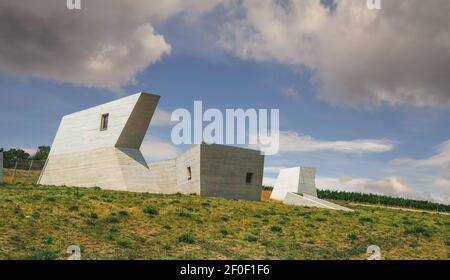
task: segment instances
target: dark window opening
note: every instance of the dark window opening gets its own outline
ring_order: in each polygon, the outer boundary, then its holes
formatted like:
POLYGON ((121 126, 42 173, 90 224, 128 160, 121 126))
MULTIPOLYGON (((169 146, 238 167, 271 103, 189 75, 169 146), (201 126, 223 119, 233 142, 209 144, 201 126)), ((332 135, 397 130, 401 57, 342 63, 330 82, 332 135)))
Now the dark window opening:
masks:
POLYGON ((107 130, 108 126, 109 114, 107 113, 101 115, 101 119, 100 130, 107 130))
POLYGON ((252 181, 253 173, 248 172, 247 174, 246 172, 246 183, 248 184, 252 183, 252 181))
POLYGON ((192 179, 192 175, 191 168, 190 166, 186 168, 188 169, 187 170, 188 180, 191 180, 192 179))

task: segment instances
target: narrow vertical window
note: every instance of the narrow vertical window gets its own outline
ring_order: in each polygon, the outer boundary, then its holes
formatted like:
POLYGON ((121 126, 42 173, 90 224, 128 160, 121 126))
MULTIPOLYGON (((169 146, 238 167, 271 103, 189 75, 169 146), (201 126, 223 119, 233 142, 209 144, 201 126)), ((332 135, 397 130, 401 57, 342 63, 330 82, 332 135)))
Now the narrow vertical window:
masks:
POLYGON ((109 113, 106 113, 101 115, 101 119, 100 130, 107 130, 108 127, 109 113))
POLYGON ((253 173, 248 172, 247 174, 246 172, 246 182, 247 184, 251 184, 252 182, 253 173))
POLYGON ((187 168, 187 179, 190 180, 192 179, 192 175, 191 168, 190 166, 188 167, 187 168))

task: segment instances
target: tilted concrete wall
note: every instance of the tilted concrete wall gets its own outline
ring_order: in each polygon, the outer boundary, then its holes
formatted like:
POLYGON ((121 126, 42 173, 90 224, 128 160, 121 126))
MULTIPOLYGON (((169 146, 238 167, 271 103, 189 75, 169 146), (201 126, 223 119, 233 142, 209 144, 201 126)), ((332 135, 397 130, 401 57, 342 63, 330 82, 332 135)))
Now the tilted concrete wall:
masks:
POLYGON ((280 169, 275 185, 271 194, 271 199, 282 201, 288 192, 304 194, 305 193, 313 196, 317 196, 317 192, 315 184, 315 168, 299 167, 280 169))
POLYGON ((52 185, 61 185, 85 187, 91 187, 98 186, 107 189, 137 191, 157 191, 157 185, 150 180, 148 167, 139 149, 159 100, 159 96, 143 93, 139 93, 72 114, 64 116, 59 127, 43 172, 39 180, 39 184, 52 185), (108 126, 106 130, 100 130, 101 116, 107 113, 109 114, 108 126))
POLYGON ((264 161, 264 156, 258 151, 222 145, 209 145, 205 144, 201 146, 201 171, 202 175, 201 184, 201 195, 207 196, 237 199, 256 200, 261 200, 262 185, 264 161), (251 183, 246 183, 246 174, 249 172, 253 174, 251 183))
POLYGON ((4 173, 3 168, 3 152, 0 152, 0 184, 4 183, 3 182, 3 171, 4 173))

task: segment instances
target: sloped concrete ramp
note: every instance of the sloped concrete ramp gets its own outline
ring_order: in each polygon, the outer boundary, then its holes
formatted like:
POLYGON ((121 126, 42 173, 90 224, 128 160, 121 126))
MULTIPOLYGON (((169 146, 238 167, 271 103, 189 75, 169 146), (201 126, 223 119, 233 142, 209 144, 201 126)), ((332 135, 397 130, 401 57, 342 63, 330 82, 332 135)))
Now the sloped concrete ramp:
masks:
POLYGON ((285 197, 283 201, 283 204, 290 205, 310 207, 324 208, 327 209, 345 211, 355 211, 353 210, 345 207, 317 198, 317 197, 306 194, 301 194, 290 192, 288 192, 285 197))

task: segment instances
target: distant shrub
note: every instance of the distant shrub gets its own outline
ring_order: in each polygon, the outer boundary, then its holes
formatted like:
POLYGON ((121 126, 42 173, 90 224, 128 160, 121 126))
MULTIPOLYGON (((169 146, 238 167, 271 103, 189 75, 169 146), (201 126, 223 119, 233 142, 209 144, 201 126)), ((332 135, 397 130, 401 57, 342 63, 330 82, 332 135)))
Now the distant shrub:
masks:
POLYGON ((124 217, 128 217, 130 215, 128 211, 122 210, 118 212, 119 216, 124 217))
POLYGON ((372 223, 373 221, 373 219, 369 217, 362 217, 358 219, 360 220, 358 221, 363 222, 367 222, 372 223))
POLYGON ((89 215, 88 213, 88 217, 92 219, 98 219, 98 215, 95 213, 90 213, 89 215))
POLYGON ((421 235, 427 237, 431 237, 432 233, 432 230, 424 226, 418 225, 420 226, 415 226, 407 229, 403 232, 406 234, 411 235, 421 235))
POLYGON ((256 242, 258 239, 258 237, 252 234, 248 234, 245 238, 246 241, 251 242, 256 242))
POLYGON ((229 221, 230 219, 230 218, 226 216, 222 216, 220 219, 223 221, 229 221))
POLYGON ((57 258, 57 254, 53 251, 47 250, 42 250, 44 251, 39 251, 35 253, 24 258, 24 260, 53 260, 57 258))
POLYGON ((220 232, 223 236, 227 236, 229 234, 228 230, 224 229, 221 229, 220 232))
POLYGON ((160 214, 159 213, 159 212, 157 208, 150 206, 148 206, 144 208, 143 211, 145 213, 152 216, 160 214))
POLYGON ((71 206, 67 209, 70 211, 74 212, 79 210, 79 207, 75 205, 71 206))
POLYGON ((357 240, 358 238, 356 233, 350 233, 348 236, 349 239, 352 240, 357 240))
POLYGON ((271 229, 272 232, 282 232, 282 228, 278 226, 272 226, 271 229))
POLYGON ((163 228, 169 230, 173 228, 169 225, 164 225, 163 228))
POLYGON ((184 243, 193 244, 195 241, 194 236, 190 233, 187 233, 180 235, 177 239, 178 242, 180 243, 184 243))
POLYGON ((115 242, 117 243, 116 244, 121 247, 128 248, 132 247, 131 246, 131 242, 127 240, 119 240, 115 242))
POLYGON ((111 215, 103 219, 104 224, 105 223, 110 223, 108 224, 114 223, 118 223, 120 222, 118 218, 114 216, 111 216, 111 215))
POLYGON ((192 218, 192 215, 190 213, 182 211, 181 211, 177 213, 177 215, 183 218, 187 218, 188 219, 192 218))
POLYGON ((45 236, 43 239, 43 243, 47 245, 49 245, 53 243, 53 238, 50 236, 45 236))

